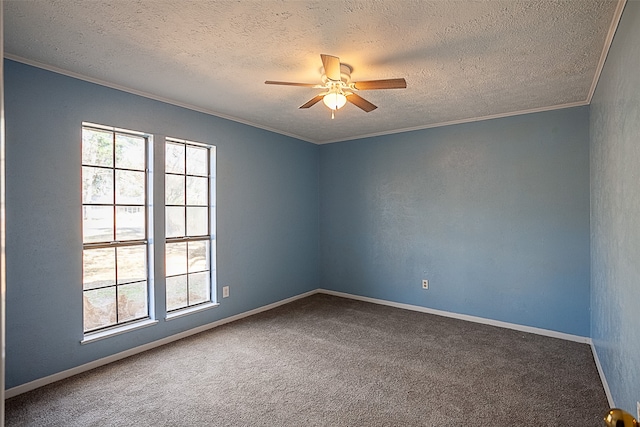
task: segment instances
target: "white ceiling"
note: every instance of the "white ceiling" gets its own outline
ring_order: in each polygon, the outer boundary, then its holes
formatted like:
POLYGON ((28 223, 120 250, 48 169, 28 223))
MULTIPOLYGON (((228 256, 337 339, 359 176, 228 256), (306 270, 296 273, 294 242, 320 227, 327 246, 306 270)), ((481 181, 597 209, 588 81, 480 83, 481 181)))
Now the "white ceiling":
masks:
POLYGON ((563 0, 426 1, 422 0, 340 1, 265 0, 235 1, 199 0, 127 0, 105 1, 73 0, 4 0, 5 51, 6 57, 231 119, 317 143, 323 143, 556 108, 589 103, 625 0, 563 0), (322 102, 305 111, 297 108, 318 93, 319 89, 264 85, 265 80, 320 83, 321 69, 320 52, 336 56, 353 68, 352 81, 405 77, 407 89, 364 91, 358 93, 379 107, 368 114, 350 104, 338 111, 334 121, 322 102))

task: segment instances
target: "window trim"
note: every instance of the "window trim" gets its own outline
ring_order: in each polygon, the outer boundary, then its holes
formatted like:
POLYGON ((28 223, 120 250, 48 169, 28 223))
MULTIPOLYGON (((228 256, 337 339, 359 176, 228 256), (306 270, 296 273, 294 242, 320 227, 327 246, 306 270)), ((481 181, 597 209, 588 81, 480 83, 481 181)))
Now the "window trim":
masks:
MULTIPOLYGON (((107 326, 86 330, 84 320, 84 301, 82 306, 83 316, 82 328, 84 333, 82 343, 93 341, 157 323, 155 319, 153 298, 154 294, 152 287, 154 282, 153 271, 153 208, 153 176, 152 171, 154 144, 153 135, 143 132, 86 122, 82 122, 81 133, 86 129, 113 133, 113 166, 87 165, 81 160, 81 172, 83 167, 92 167, 104 169, 114 172, 113 190, 113 202, 108 204, 96 203, 85 203, 81 199, 81 206, 84 211, 84 206, 98 206, 113 207, 113 240, 97 242, 84 242, 84 234, 82 230, 82 258, 85 250, 111 248, 115 249, 125 247, 144 246, 146 255, 146 315, 139 318, 118 322, 118 305, 117 292, 119 284, 116 279, 115 284, 107 286, 116 288, 116 323, 107 326), (115 173, 119 170, 144 172, 144 201, 142 205, 118 204, 116 200, 116 188, 115 173), (118 168, 116 164, 115 140, 118 134, 145 138, 144 169, 118 168), (116 215, 118 206, 136 206, 144 207, 145 212, 144 239, 117 240, 116 215)), ((81 278, 83 296, 86 291, 84 287, 84 265, 81 278)), ((81 221, 81 231, 85 223, 81 221)), ((130 283, 139 283, 139 281, 130 283)))
POLYGON ((132 331, 152 326, 160 322, 155 319, 147 318, 145 319, 133 321, 129 323, 117 325, 109 328, 97 330, 92 332, 85 333, 83 339, 79 342, 82 344, 86 344, 132 331))
MULTIPOLYGON (((174 275, 168 276, 165 271, 163 277, 165 284, 165 320, 171 320, 219 306, 217 295, 217 274, 216 267, 217 263, 216 254, 217 249, 216 240, 216 172, 217 146, 173 137, 165 137, 162 146, 165 156, 167 144, 173 143, 188 146, 189 145, 206 149, 208 154, 208 169, 207 173, 208 183, 208 200, 207 204, 208 214, 208 234, 195 236, 187 236, 187 225, 185 221, 185 236, 173 237, 166 237, 166 225, 163 233, 165 265, 166 265, 166 245, 172 243, 203 241, 209 242, 209 262, 208 266, 209 286, 209 300, 169 310, 166 305, 166 278, 183 275, 174 275)), ((166 175, 181 175, 185 177, 194 176, 187 173, 186 164, 184 175, 166 171, 166 158, 164 159, 163 182, 166 190, 166 175)), ((184 206, 186 215, 187 202, 185 193, 185 205, 170 205, 166 203, 166 194, 163 205, 166 224, 166 207, 184 206)), ((186 272, 187 278, 190 273, 186 272)))
POLYGON ((212 308, 218 307, 220 304, 216 302, 208 301, 210 302, 206 302, 178 309, 176 309, 166 313, 165 320, 168 321, 195 313, 208 310, 212 308))

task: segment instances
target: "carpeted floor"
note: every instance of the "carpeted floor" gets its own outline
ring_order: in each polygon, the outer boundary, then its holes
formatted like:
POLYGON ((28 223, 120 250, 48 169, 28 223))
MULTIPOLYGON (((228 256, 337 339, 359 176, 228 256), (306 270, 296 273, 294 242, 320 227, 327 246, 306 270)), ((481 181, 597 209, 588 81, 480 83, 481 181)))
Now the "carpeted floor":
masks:
POLYGON ((6 403, 6 422, 8 426, 449 426, 601 426, 608 404, 588 345, 319 294, 173 343, 9 399, 6 403))

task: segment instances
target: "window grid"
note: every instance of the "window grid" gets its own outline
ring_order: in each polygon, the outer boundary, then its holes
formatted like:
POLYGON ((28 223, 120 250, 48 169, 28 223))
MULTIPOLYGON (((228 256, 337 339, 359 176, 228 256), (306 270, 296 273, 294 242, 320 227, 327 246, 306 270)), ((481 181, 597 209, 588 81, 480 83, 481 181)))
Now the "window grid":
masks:
POLYGON ((165 142, 165 190, 166 246, 165 252, 167 313, 211 302, 211 220, 211 148, 201 144, 170 138, 165 142), (193 181, 206 180, 205 198, 193 204, 189 187, 190 177, 193 181), (190 172, 189 149, 200 153, 205 161, 202 171, 190 172), (171 177, 182 179, 180 199, 180 204, 173 200, 174 194, 169 194, 168 188, 171 177), (169 150, 179 148, 182 152, 181 167, 176 168, 169 165, 169 150), (176 233, 169 224, 177 218, 168 212, 181 208, 181 233, 176 233), (189 216, 189 209, 204 209, 207 215, 197 221, 189 216), (190 231, 198 225, 202 226, 204 221, 204 231, 194 233, 190 231), (204 253, 200 256, 192 256, 199 246, 204 253), (176 258, 181 258, 182 266, 177 265, 176 258))
MULTIPOLYGON (((83 125, 83 151, 82 172, 91 175, 91 171, 100 171, 111 177, 106 184, 110 202, 85 200, 86 194, 94 191, 93 184, 83 179, 83 289, 84 311, 84 333, 94 332, 149 318, 148 261, 147 247, 148 239, 148 223, 147 210, 148 202, 147 161, 149 145, 148 138, 140 133, 83 125), (97 219, 88 213, 93 208, 109 208, 111 224, 104 237, 87 242, 86 231, 105 230, 96 227, 91 220, 97 219), (127 172, 142 179, 142 198, 136 203, 124 203, 124 198, 125 182, 118 182, 119 175, 126 176, 127 172), (142 163, 138 168, 122 166, 119 163, 127 163, 127 158, 118 159, 118 149, 124 150, 124 144, 119 144, 120 137, 126 141, 128 137, 142 143, 144 149, 132 156, 142 163), (99 164, 99 160, 85 161, 85 150, 91 149, 92 142, 85 141, 85 137, 91 133, 95 135, 102 134, 103 138, 98 142, 98 150, 111 150, 110 165, 99 164), (142 224, 138 223, 137 238, 128 237, 124 235, 126 228, 120 226, 125 224, 127 214, 142 213, 142 224), (111 277, 98 286, 87 281, 99 277, 101 264, 107 264, 107 271, 111 277), (127 277, 132 269, 137 271, 140 278, 127 277), (108 146, 99 146, 108 140, 108 146)), ((98 222, 103 227, 110 221, 98 215, 98 222)), ((104 277, 107 273, 102 271, 104 277)))

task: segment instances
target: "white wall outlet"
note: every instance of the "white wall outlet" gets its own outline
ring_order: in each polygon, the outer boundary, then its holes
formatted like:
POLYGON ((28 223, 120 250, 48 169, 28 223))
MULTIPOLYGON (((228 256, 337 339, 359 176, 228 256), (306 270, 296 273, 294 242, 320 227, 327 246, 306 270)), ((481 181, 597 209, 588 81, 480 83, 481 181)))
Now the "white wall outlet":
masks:
POLYGON ((222 289, 222 297, 225 298, 229 297, 229 286, 224 286, 222 289))
POLYGON ((427 279, 423 279, 422 282, 422 288, 425 289, 429 289, 429 283, 427 279))

